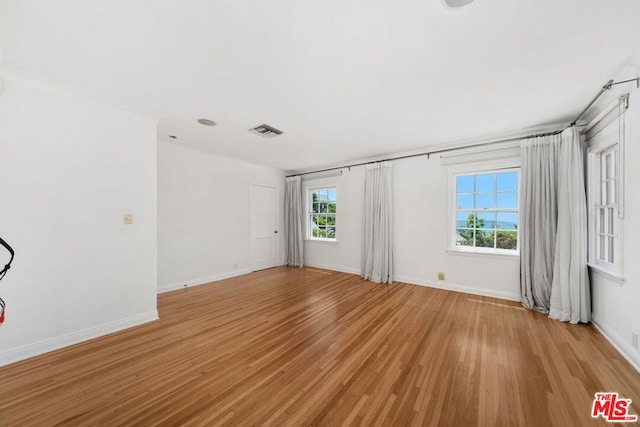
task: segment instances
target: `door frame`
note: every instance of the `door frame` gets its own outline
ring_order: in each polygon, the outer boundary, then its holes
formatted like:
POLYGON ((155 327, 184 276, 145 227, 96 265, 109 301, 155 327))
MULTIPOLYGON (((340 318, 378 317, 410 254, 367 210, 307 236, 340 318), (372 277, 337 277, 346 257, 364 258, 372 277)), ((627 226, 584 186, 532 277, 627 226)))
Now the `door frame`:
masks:
POLYGON ((259 187, 266 187, 275 190, 275 211, 274 213, 276 230, 278 231, 276 239, 275 260, 274 264, 269 267, 265 267, 264 269, 282 265, 280 254, 281 231, 280 228, 280 210, 279 206, 280 194, 280 186, 271 184, 257 183, 252 183, 249 188, 250 198, 250 264, 250 268, 252 272, 257 271, 254 259, 255 252, 255 248, 254 244, 255 240, 255 234, 254 215, 255 211, 254 188, 259 187))

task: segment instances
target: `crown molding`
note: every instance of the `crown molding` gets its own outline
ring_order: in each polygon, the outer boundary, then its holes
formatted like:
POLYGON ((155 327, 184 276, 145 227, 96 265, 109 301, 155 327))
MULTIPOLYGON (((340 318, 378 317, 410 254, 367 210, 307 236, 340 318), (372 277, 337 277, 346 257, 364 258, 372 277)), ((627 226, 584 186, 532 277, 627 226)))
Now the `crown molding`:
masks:
POLYGON ((48 79, 33 73, 28 72, 0 63, 0 77, 7 82, 16 82, 35 89, 89 103, 114 110, 146 118, 158 122, 159 118, 157 114, 137 107, 121 105, 103 100, 98 97, 88 94, 77 88, 48 79))

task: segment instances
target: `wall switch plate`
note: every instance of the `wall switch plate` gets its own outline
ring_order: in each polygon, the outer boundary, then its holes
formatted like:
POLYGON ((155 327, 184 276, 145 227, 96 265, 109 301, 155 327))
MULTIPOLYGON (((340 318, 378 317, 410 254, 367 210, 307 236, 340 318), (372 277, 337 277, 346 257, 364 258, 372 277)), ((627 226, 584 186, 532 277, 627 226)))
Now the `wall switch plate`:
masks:
POLYGON ((445 280, 445 273, 443 272, 439 272, 438 275, 438 280, 445 280))
POLYGON ((133 215, 131 214, 124 214, 124 223, 125 225, 129 225, 133 224, 133 215))

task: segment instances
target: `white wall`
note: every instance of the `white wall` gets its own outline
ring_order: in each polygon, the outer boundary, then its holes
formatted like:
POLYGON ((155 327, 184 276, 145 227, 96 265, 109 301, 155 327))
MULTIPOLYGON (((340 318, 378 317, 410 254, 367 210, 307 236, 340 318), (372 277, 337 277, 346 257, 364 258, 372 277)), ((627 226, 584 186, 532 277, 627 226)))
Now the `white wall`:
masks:
POLYGON ((630 106, 626 113, 626 166, 625 173, 626 185, 623 245, 623 274, 625 279, 623 283, 616 282, 593 270, 591 272, 593 322, 601 331, 636 368, 640 371, 640 350, 632 346, 632 333, 640 334, 640 262, 640 246, 640 229, 637 225, 640 221, 640 192, 637 187, 640 180, 640 128, 640 93, 637 89, 630 92, 630 106))
MULTIPOLYGON (((15 248, 16 257, 12 268, 0 285, 0 294, 7 304, 5 323, 0 328, 0 365, 157 318, 156 303, 157 256, 156 249, 156 121, 104 106, 71 95, 55 87, 0 70, 5 86, 0 98, 0 235, 15 248), (124 226, 123 213, 134 214, 134 224, 124 226)), ((7 259, 2 249, 0 263, 7 259)))
MULTIPOLYGON (((160 292, 187 286, 202 284, 251 271, 250 248, 250 191, 252 183, 279 186, 280 227, 282 231, 282 217, 284 174, 279 171, 224 158, 180 146, 176 143, 158 142, 158 288, 160 292)), ((284 254, 282 233, 280 233, 280 260, 284 254)))
MULTIPOLYGON (((394 279, 399 281, 515 300, 519 300, 519 261, 517 257, 471 254, 447 253, 450 234, 448 212, 450 175, 447 169, 436 155, 429 159, 422 157, 393 161, 394 279), (445 280, 440 282, 437 278, 438 272, 445 272, 445 280)), ((350 170, 344 169, 342 176, 306 181, 307 185, 334 185, 338 187, 337 243, 309 241, 305 243, 305 261, 307 265, 344 271, 359 274, 360 270, 364 179, 364 167, 357 167, 350 170)))

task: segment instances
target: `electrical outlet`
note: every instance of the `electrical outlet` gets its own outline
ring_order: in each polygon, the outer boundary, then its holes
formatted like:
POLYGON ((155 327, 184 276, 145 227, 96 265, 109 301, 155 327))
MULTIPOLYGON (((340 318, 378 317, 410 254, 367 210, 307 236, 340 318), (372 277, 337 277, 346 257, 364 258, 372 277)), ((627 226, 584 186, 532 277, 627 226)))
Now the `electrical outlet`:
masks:
POLYGON ((439 272, 438 275, 438 280, 442 280, 441 281, 445 280, 445 273, 443 272, 439 272))
POLYGON ((632 333, 632 343, 633 347, 638 348, 639 346, 639 337, 637 333, 632 333))
POLYGON ((125 225, 129 225, 133 224, 133 215, 128 213, 126 214, 124 214, 124 223, 125 225))

